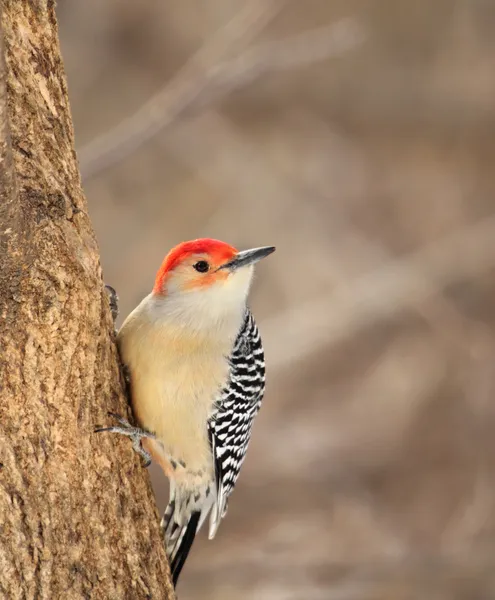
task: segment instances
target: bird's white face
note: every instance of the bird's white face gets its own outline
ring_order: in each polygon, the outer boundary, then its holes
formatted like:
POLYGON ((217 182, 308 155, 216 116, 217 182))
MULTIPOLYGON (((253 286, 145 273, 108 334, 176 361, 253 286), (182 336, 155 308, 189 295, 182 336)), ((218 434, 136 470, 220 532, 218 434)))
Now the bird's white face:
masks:
POLYGON ((230 319, 240 319, 244 310, 254 270, 252 264, 233 271, 226 269, 219 269, 219 265, 208 255, 202 254, 192 256, 174 268, 164 282, 164 302, 179 311, 182 319, 187 315, 189 322, 198 325, 211 326, 230 319), (199 271, 194 267, 199 264, 201 269, 203 265, 210 265, 207 271, 199 271))
POLYGON ((236 332, 244 313, 247 298, 254 271, 254 263, 271 253, 274 249, 270 247, 239 252, 234 248, 226 244, 212 240, 197 240, 193 242, 188 242, 172 250, 165 260, 157 276, 154 293, 169 318, 185 323, 195 329, 230 327, 236 332))

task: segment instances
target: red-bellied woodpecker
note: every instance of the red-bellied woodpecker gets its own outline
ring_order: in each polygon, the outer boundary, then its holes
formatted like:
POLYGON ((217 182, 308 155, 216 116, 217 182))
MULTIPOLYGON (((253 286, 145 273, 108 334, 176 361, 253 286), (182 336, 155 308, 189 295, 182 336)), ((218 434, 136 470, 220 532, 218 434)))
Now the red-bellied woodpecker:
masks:
POLYGON ((254 264, 274 251, 275 247, 265 247, 239 252, 228 244, 213 239, 201 239, 179 244, 165 258, 157 274, 153 290, 126 319, 117 337, 122 360, 130 377, 131 402, 139 427, 134 427, 118 416, 119 426, 100 429, 124 434, 132 438, 134 447, 145 459, 155 459, 170 480, 170 500, 161 523, 174 583, 176 583, 197 532, 210 512, 209 539, 213 538, 226 511, 228 498, 234 487, 247 450, 254 418, 258 412, 264 394, 265 378, 264 352, 256 324, 246 304, 254 264))

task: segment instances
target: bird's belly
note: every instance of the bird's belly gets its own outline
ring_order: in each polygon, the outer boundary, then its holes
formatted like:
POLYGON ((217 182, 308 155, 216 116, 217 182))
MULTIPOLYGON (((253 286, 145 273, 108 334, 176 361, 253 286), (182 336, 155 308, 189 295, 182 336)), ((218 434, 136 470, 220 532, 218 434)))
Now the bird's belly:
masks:
POLYGON ((154 455, 162 449, 164 454, 170 456, 180 465, 186 465, 188 469, 197 471, 206 470, 213 470, 213 465, 207 430, 207 422, 213 411, 213 406, 228 377, 228 364, 224 357, 207 360, 207 355, 192 361, 190 356, 181 365, 175 358, 171 361, 162 360, 156 365, 149 365, 148 373, 141 375, 142 369, 135 370, 141 374, 135 378, 131 367, 132 404, 135 415, 141 426, 156 434, 159 444, 151 450, 154 455), (158 373, 152 373, 155 368, 158 373))

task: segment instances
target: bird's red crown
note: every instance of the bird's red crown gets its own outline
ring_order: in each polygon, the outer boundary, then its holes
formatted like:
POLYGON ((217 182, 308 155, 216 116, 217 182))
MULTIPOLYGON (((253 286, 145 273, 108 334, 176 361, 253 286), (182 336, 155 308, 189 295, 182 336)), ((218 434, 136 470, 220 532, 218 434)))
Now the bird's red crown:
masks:
POLYGON ((160 293, 163 289, 163 285, 168 274, 185 260, 193 255, 200 255, 205 254, 215 263, 219 265, 233 258, 238 251, 233 246, 221 241, 209 238, 201 238, 199 239, 183 242, 172 248, 165 258, 156 276, 153 292, 160 293))

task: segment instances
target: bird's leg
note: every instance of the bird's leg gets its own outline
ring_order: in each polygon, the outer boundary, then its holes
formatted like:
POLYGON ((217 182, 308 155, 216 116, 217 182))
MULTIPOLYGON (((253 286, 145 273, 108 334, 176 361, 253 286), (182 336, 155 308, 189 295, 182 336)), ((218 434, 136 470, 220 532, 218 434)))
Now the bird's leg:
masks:
POLYGON ((119 301, 118 295, 116 291, 113 287, 109 285, 105 285, 105 290, 107 294, 111 311, 113 321, 114 325, 119 313, 119 309, 118 305, 119 301))
POLYGON ((141 440, 144 438, 156 439, 155 434, 130 424, 125 418, 113 413, 107 413, 119 423, 119 426, 107 427, 99 427, 95 429, 95 433, 106 432, 118 433, 126 436, 131 439, 133 448, 144 460, 144 466, 147 467, 151 464, 151 455, 142 447, 141 440))

